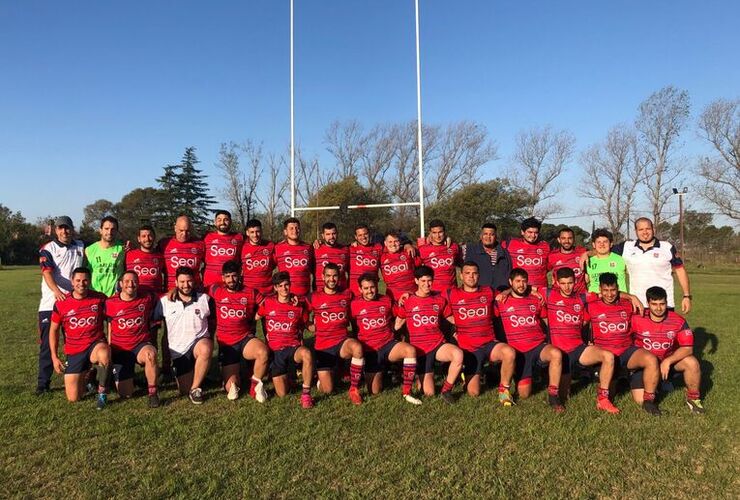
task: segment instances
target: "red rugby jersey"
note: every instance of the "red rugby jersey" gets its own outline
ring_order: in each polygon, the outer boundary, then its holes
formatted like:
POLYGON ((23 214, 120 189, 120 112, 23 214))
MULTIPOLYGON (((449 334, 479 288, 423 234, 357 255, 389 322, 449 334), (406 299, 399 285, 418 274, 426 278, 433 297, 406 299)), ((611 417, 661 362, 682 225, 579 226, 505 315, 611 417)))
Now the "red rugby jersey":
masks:
POLYGON ((309 294, 308 301, 309 310, 313 313, 313 320, 315 327, 315 348, 319 350, 325 350, 335 346, 347 338, 350 315, 350 304, 352 300, 352 293, 347 290, 342 290, 332 294, 328 294, 321 290, 309 294))
POLYGON ((231 233, 223 235, 216 232, 210 232, 204 237, 205 257, 205 266, 203 274, 203 285, 206 287, 222 281, 222 267, 225 262, 232 261, 239 261, 241 249, 243 242, 243 236, 238 233, 231 233))
POLYGON ((452 312, 447 301, 441 294, 434 293, 426 297, 420 297, 414 294, 407 298, 402 306, 396 306, 397 317, 406 319, 406 324, 409 334, 409 342, 425 355, 446 341, 440 327, 441 319, 451 316, 452 312))
POLYGON ((246 287, 255 289, 264 295, 272 293, 273 289, 271 278, 275 268, 274 253, 274 243, 267 241, 262 241, 257 246, 246 240, 241 249, 241 258, 242 264, 243 282, 246 287))
POLYGON ((265 334, 269 348, 274 351, 290 347, 297 347, 301 345, 301 338, 305 325, 308 320, 308 310, 304 300, 300 299, 297 305, 290 303, 281 303, 275 295, 266 297, 258 309, 258 314, 265 319, 265 334))
POLYGON ((333 263, 339 266, 340 270, 339 275, 339 287, 346 290, 348 286, 347 273, 349 265, 349 247, 339 244, 332 246, 323 243, 319 248, 314 250, 315 261, 314 280, 314 286, 315 290, 322 290, 324 285, 323 282, 323 269, 327 263, 333 263))
POLYGON ((481 287, 472 293, 456 287, 448 290, 447 294, 448 302, 454 316, 457 340, 459 347, 467 351, 473 352, 486 344, 495 340, 493 325, 494 305, 494 291, 489 287, 481 287))
POLYGON ((105 301, 105 317, 109 324, 110 338, 110 345, 116 349, 129 351, 134 349, 139 343, 151 341, 150 326, 157 299, 153 293, 139 293, 132 301, 123 300, 118 293, 105 301))
POLYGON ((392 313, 392 303, 389 297, 382 295, 378 295, 374 300, 368 301, 361 297, 353 299, 350 306, 352 318, 356 321, 358 339, 366 348, 376 351, 386 344, 394 339, 393 333, 391 329, 392 313))
POLYGON ((495 302, 495 315, 501 318, 503 328, 506 338, 506 342, 519 352, 527 352, 546 340, 539 319, 547 317, 547 308, 542 306, 537 298, 531 295, 521 297, 510 296, 503 304, 495 302))
POLYGON ((459 247, 456 243, 452 243, 448 248, 445 244, 441 245, 426 244, 421 246, 418 250, 420 262, 434 270, 433 290, 441 292, 445 291, 456 286, 457 282, 457 268, 461 263, 461 251, 459 247))
POLYGON ((582 328, 589 319, 588 312, 585 305, 585 295, 573 293, 568 297, 563 296, 558 289, 548 289, 547 294, 547 313, 551 344, 565 352, 570 352, 583 343, 582 328))
POLYGON ((64 354, 69 355, 79 354, 84 351, 97 341, 105 339, 103 329, 104 311, 106 295, 90 290, 84 299, 76 299, 71 292, 64 300, 55 302, 51 321, 61 325, 64 335, 64 354))
POLYGON ((414 279, 414 274, 415 264, 414 259, 402 250, 395 253, 389 253, 385 252, 381 255, 380 262, 380 271, 383 279, 386 285, 386 294, 396 301, 399 297, 405 293, 414 293, 416 290, 416 285, 414 279))
POLYGON ((694 343, 693 333, 684 318, 673 311, 669 311, 664 319, 658 322, 653 321, 649 316, 632 316, 631 325, 633 335, 634 345, 646 349, 662 360, 674 353, 680 347, 691 347, 694 343))
POLYGON ((575 281, 574 293, 586 293, 587 287, 585 280, 585 274, 582 270, 580 264, 580 257, 586 250, 585 248, 578 246, 568 253, 564 253, 559 249, 553 250, 549 253, 547 263, 548 268, 552 273, 552 288, 557 289, 559 285, 556 278, 556 273, 559 268, 571 268, 574 272, 576 278, 575 281))
POLYGON ((210 287, 208 294, 213 300, 215 309, 216 327, 216 338, 219 344, 231 346, 238 343, 248 336, 254 336, 256 332, 255 316, 259 304, 263 299, 262 295, 253 288, 243 287, 239 290, 231 291, 224 285, 219 283, 210 287))
POLYGON ((313 267, 313 247, 307 243, 301 242, 295 245, 291 245, 287 241, 283 241, 274 245, 274 252, 277 268, 281 272, 285 271, 289 273, 291 281, 291 292, 296 295, 304 297, 309 293, 311 284, 311 278, 313 267))
POLYGON ((200 288, 202 281, 200 272, 204 259, 205 249, 203 241, 199 240, 192 240, 182 243, 172 236, 161 240, 159 244, 159 249, 162 253, 165 260, 165 270, 167 279, 166 283, 168 289, 174 288, 176 284, 176 271, 178 267, 184 266, 192 268, 195 272, 194 281, 194 285, 196 289, 200 288))
POLYGON ((164 279, 165 265, 163 256, 159 251, 146 252, 139 249, 134 249, 126 252, 125 256, 126 270, 136 272, 139 279, 139 291, 159 294, 164 292, 164 279))
POLYGON ((540 288, 547 288, 547 273, 548 255, 551 251, 548 243, 544 241, 539 241, 533 244, 527 242, 521 238, 517 238, 502 242, 502 246, 508 250, 510 254, 513 268, 520 267, 528 272, 528 284, 540 288))
POLYGON ((358 244, 349 246, 350 257, 349 266, 349 288, 354 294, 359 296, 360 292, 359 285, 357 281, 360 276, 365 273, 371 273, 378 277, 380 257, 382 253, 382 246, 379 244, 364 246, 358 244))
POLYGON ((632 345, 631 332, 632 305, 630 301, 620 295, 614 304, 607 304, 602 301, 597 294, 590 293, 586 296, 588 311, 591 318, 591 326, 593 342, 596 346, 608 350, 617 356, 621 354, 632 345))

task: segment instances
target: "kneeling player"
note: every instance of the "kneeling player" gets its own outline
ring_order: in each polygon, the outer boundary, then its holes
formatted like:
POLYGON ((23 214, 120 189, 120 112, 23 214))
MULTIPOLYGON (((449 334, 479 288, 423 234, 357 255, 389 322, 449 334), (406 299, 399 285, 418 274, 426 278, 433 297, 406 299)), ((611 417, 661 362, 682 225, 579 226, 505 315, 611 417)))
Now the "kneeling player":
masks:
MULTIPOLYGON (((660 360, 660 373, 663 380, 668 380, 673 370, 682 373, 686 389, 686 403, 693 413, 701 414, 706 413, 700 397, 701 372, 699 361, 693 354, 693 333, 683 317, 667 308, 667 292, 661 287, 656 286, 647 289, 646 297, 650 314, 640 317, 636 316, 632 317, 632 329, 635 346, 648 350, 660 360)), ((632 375, 631 383, 632 393, 636 400, 644 399, 644 385, 642 372, 637 372, 632 375)))
POLYGON ((265 318, 265 336, 273 357, 270 367, 274 388, 278 397, 284 397, 288 392, 289 382, 287 378, 289 370, 293 376, 297 364, 301 365, 303 381, 301 400, 301 406, 308 409, 313 407, 314 403, 310 392, 313 375, 313 356, 310 349, 302 345, 302 334, 308 319, 308 311, 305 301, 301 298, 294 300, 295 296, 291 294, 291 279, 289 274, 283 271, 275 274, 272 279, 275 295, 269 296, 260 304, 257 314, 256 319, 265 318))
POLYGON ((501 363, 498 393, 499 402, 505 406, 512 406, 513 402, 510 392, 510 385, 514 370, 516 351, 505 343, 496 341, 493 328, 494 300, 494 291, 489 287, 480 287, 478 283, 479 279, 479 268, 475 262, 470 261, 463 264, 461 274, 463 286, 448 290, 447 297, 454 316, 457 343, 464 353, 464 371, 466 378, 467 393, 475 397, 480 394, 480 375, 486 362, 501 363))
POLYGON ((120 292, 105 301, 105 315, 109 324, 110 342, 112 351, 113 373, 119 395, 125 399, 133 394, 133 378, 136 363, 144 367, 148 388, 149 408, 156 408, 160 404, 157 388, 158 369, 157 362, 157 350, 151 341, 151 324, 157 299, 150 293, 139 293, 139 276, 133 271, 126 271, 119 281, 120 292))
POLYGON ((377 394, 382 391, 383 383, 383 372, 387 363, 402 362, 402 374, 403 378, 402 393, 405 401, 415 405, 422 405, 421 400, 412 396, 411 391, 417 364, 415 347, 407 343, 396 341, 391 329, 392 311, 392 303, 388 296, 378 294, 378 277, 372 273, 365 273, 358 278, 361 297, 353 299, 351 303, 351 315, 356 325, 358 339, 362 344, 365 357, 365 368, 368 391, 372 394, 377 394))
POLYGON ((434 272, 429 266, 420 266, 414 270, 414 280, 417 287, 416 292, 404 300, 397 308, 397 317, 394 329, 399 330, 405 323, 408 329, 410 344, 417 349, 417 371, 422 378, 423 393, 427 396, 435 395, 434 378, 434 370, 435 362, 450 363, 440 397, 448 404, 456 402, 451 391, 462 369, 463 359, 463 351, 453 344, 445 342, 445 338, 440 328, 440 320, 445 318, 454 325, 454 318, 446 299, 438 293, 432 293, 434 272))
POLYGON ((64 300, 56 302, 52 312, 49 339, 52 362, 56 372, 64 375, 65 392, 68 400, 73 402, 81 399, 84 394, 85 375, 93 364, 96 368, 98 381, 97 409, 103 409, 107 401, 106 389, 111 353, 110 348, 104 337, 103 326, 105 296, 90 289, 91 272, 88 268, 81 267, 74 270, 71 277, 72 291, 64 300), (65 339, 64 352, 67 358, 67 367, 59 358, 57 353, 61 326, 65 339))
POLYGON ((319 384, 319 389, 326 394, 330 394, 333 390, 333 371, 342 360, 350 359, 350 382, 349 397, 353 404, 359 405, 363 402, 358 387, 361 379, 364 362, 362 346, 358 340, 348 337, 349 315, 352 294, 347 290, 338 289, 340 278, 340 267, 334 263, 326 263, 322 271, 322 288, 309 296, 309 308, 313 313, 313 321, 307 329, 315 333, 315 353, 319 384))
POLYGON ((266 375, 269 352, 266 345, 259 339, 255 337, 256 331, 255 315, 262 296, 255 289, 246 287, 242 284, 241 267, 237 261, 227 261, 222 266, 221 282, 210 287, 209 293, 213 299, 216 310, 216 337, 219 348, 219 360, 227 398, 232 401, 238 398, 240 387, 240 363, 242 359, 254 362, 249 393, 257 402, 264 403, 267 398, 262 379, 266 375))

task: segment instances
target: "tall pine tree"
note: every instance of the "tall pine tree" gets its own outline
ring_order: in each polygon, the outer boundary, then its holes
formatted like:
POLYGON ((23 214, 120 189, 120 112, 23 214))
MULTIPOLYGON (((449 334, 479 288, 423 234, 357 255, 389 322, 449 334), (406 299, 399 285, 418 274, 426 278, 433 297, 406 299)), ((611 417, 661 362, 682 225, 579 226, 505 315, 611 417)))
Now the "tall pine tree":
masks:
POLYGON ((162 216, 167 223, 172 224, 178 215, 186 215, 190 217, 196 231, 201 232, 207 228, 210 220, 211 206, 215 203, 214 199, 209 193, 207 178, 197 166, 199 162, 195 153, 195 147, 187 147, 180 164, 164 166, 164 175, 157 179, 163 193, 162 200, 162 216))

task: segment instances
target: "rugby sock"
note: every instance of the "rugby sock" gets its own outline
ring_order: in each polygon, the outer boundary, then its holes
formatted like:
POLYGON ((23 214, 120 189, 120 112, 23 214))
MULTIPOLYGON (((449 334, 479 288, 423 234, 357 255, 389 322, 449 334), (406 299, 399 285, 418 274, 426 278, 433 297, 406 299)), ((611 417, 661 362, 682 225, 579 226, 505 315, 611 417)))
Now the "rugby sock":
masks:
POLYGON ((256 390, 256 386, 257 386, 261 380, 253 376, 251 377, 250 390, 250 395, 254 395, 256 390))
POLYGON ((156 395, 157 393, 157 386, 155 385, 148 385, 148 394, 149 396, 156 395))
POLYGON ((361 379, 364 362, 364 358, 358 358, 352 357, 350 365, 350 386, 356 389, 359 384, 361 379))
POLYGON ((507 385, 500 383, 498 387, 498 391, 499 393, 503 393, 509 390, 510 390, 510 385, 507 385))
POLYGON ((609 390, 607 387, 606 389, 602 388, 598 388, 597 391, 597 400, 600 400, 609 399, 609 390))
POLYGON ((653 392, 644 391, 643 400, 647 402, 651 402, 655 400, 655 393, 653 392))
POLYGON ((311 388, 309 384, 309 386, 303 385, 302 388, 302 394, 305 395, 310 395, 310 392, 311 388))
POLYGON ((554 385, 548 385, 547 390, 549 395, 552 396, 558 396, 559 390, 558 391, 558 386, 554 385))
POLYGON ((96 367, 98 382, 98 393, 104 393, 106 392, 108 373, 108 367, 98 364, 96 367))
POLYGON ((687 390, 686 392, 686 396, 688 400, 696 400, 700 399, 700 392, 698 391, 687 390))
POLYGON ((442 387, 441 392, 443 393, 450 392, 452 389, 454 385, 446 380, 445 380, 442 387))
POLYGON ((404 358, 403 363, 403 380, 402 391, 403 395, 407 395, 411 394, 412 386, 416 369, 416 358, 404 358))

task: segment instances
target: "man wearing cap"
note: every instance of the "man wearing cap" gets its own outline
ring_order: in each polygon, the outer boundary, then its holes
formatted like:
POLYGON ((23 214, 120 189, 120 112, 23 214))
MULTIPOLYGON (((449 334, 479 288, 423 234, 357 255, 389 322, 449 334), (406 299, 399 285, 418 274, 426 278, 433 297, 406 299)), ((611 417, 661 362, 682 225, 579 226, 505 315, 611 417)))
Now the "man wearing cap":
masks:
POLYGON ((56 301, 64 300, 72 290, 71 279, 73 270, 81 266, 84 259, 84 245, 82 241, 73 239, 74 224, 69 216, 59 216, 54 222, 54 238, 42 246, 39 252, 39 262, 42 274, 41 291, 41 298, 38 311, 39 339, 40 343, 39 366, 36 394, 40 395, 49 391, 51 377, 54 369, 50 350, 49 335, 52 313, 56 301))

